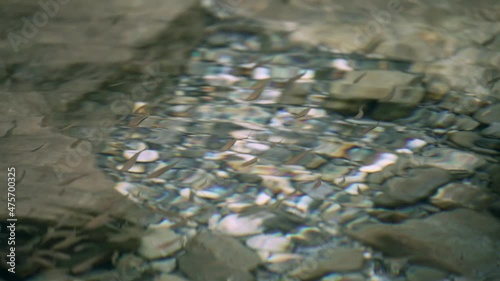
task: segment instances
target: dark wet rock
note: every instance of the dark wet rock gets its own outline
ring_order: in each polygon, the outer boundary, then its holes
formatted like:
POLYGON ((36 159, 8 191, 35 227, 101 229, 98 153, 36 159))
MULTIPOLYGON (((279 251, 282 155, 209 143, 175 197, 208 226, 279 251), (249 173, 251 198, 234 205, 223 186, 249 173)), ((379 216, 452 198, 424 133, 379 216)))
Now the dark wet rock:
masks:
POLYGON ((172 272, 176 267, 176 259, 174 258, 170 258, 172 259, 156 260, 151 262, 150 265, 151 269, 155 271, 161 272, 166 274, 172 272))
POLYGON ((417 168, 412 170, 410 177, 395 177, 388 180, 383 184, 383 194, 374 198, 374 204, 381 206, 392 207, 409 204, 412 204, 426 198, 434 192, 437 188, 446 183, 451 179, 450 174, 444 170, 436 168, 417 168))
POLYGON ((478 111, 474 116, 474 118, 482 123, 487 124, 491 124, 495 122, 500 122, 500 103, 492 105, 483 108, 478 111))
POLYGON ((480 153, 487 154, 499 154, 500 148, 500 140, 496 139, 482 137, 481 135, 475 132, 465 131, 460 131, 456 132, 452 132, 448 134, 450 141, 462 147, 464 147, 480 153))
POLYGON ((218 281, 235 280, 248 281, 255 280, 249 271, 255 268, 261 262, 257 254, 245 247, 237 240, 227 236, 219 235, 209 232, 203 232, 194 237, 186 248, 186 253, 179 257, 179 267, 181 271, 194 281, 218 281))
POLYGON ((376 120, 387 121, 397 120, 398 119, 408 117, 413 111, 413 107, 409 107, 405 106, 390 104, 386 103, 382 103, 377 105, 369 116, 376 120))
POLYGON ((429 213, 419 208, 409 207, 406 209, 391 210, 383 209, 376 209, 368 210, 367 213, 372 216, 383 222, 394 223, 399 223, 411 218, 419 218, 426 217, 429 213))
POLYGON ((439 189, 437 193, 431 198, 431 202, 435 205, 443 209, 449 209, 461 207, 470 209, 481 210, 487 208, 492 201, 494 200, 490 194, 485 189, 474 186, 458 183, 451 183, 439 189))
POLYGON ((468 116, 464 115, 459 115, 456 121, 456 125, 459 130, 470 131, 475 129, 481 124, 478 122, 474 119, 468 116))
POLYGON ((484 136, 492 138, 499 138, 500 140, 500 122, 493 122, 486 128, 481 131, 481 134, 484 136))
POLYGON ((489 210, 491 213, 491 214, 500 219, 500 199, 497 199, 496 201, 490 204, 489 210))
POLYGON ((306 259, 301 262, 297 268, 293 270, 289 275, 300 279, 301 280, 313 280, 329 273, 338 272, 346 272, 358 270, 362 268, 364 263, 363 251, 359 249, 349 248, 328 248, 319 251, 315 257, 306 259))
POLYGON ((390 256, 401 257, 407 257, 411 263, 426 265, 443 270, 476 278, 490 274, 498 269, 498 262, 500 258, 500 222, 491 216, 481 214, 477 212, 465 209, 457 209, 452 211, 442 212, 423 219, 412 219, 396 225, 384 224, 371 224, 359 225, 348 231, 349 235, 381 250, 390 256))
POLYGON ((476 149, 476 150, 480 151, 484 150, 492 154, 499 154, 500 148, 500 140, 498 139, 486 138, 482 138, 475 141, 474 140, 474 144, 480 148, 482 150, 476 149))

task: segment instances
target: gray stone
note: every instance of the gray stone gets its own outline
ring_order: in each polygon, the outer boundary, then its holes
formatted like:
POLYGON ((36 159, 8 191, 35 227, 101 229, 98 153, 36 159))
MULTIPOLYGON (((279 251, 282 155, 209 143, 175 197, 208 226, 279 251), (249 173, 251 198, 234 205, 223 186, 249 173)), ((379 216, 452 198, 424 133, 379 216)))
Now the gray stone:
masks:
POLYGON ((155 228, 148 230, 146 234, 142 238, 140 246, 138 252, 141 256, 147 259, 154 259, 167 257, 172 255, 178 251, 182 248, 182 241, 181 237, 174 232, 168 228, 164 227, 160 228, 155 228))
POLYGON ((445 279, 447 275, 447 273, 433 268, 422 266, 412 266, 406 270, 406 273, 407 281, 441 281, 445 279))
POLYGON ((491 216, 481 214, 477 212, 465 209, 457 209, 452 211, 442 212, 423 219, 414 219, 408 220, 401 224, 369 224, 359 225, 346 232, 351 236, 376 248, 381 250, 390 256, 401 257, 407 257, 411 263, 421 264, 471 277, 475 280, 481 276, 491 274, 497 270, 500 259, 500 222, 491 216))
POLYGON ((474 186, 467 185, 459 183, 451 183, 439 189, 436 195, 431 198, 431 202, 435 205, 443 209, 448 209, 460 207, 478 210, 486 209, 493 201, 493 197, 485 189, 474 186))
POLYGON ((190 281, 180 276, 171 274, 163 274, 156 277, 155 277, 154 281, 190 281))
POLYGON ((363 251, 359 249, 349 248, 331 248, 322 250, 314 257, 303 260, 299 266, 290 273, 290 276, 298 278, 301 280, 313 280, 329 273, 338 272, 346 272, 360 270, 363 266, 364 262, 363 251))
POLYGON ((455 132, 448 133, 449 140, 458 145, 480 153, 487 154, 500 154, 500 141, 496 139, 486 138, 482 137, 481 135, 476 132, 466 131, 459 131, 455 132))
POLYGON ((500 140, 500 122, 493 122, 486 128, 481 131, 481 134, 484 136, 492 138, 499 138, 500 140))
POLYGON ((174 258, 170 258, 172 259, 158 260, 152 261, 150 265, 153 270, 162 272, 163 273, 169 273, 173 271, 176 267, 176 259, 174 258))
POLYGON ((383 185, 384 194, 379 197, 375 197, 374 200, 375 204, 382 206, 386 206, 391 207, 415 203, 426 198, 434 192, 439 187, 448 182, 451 178, 450 174, 444 170, 436 168, 416 168, 411 171, 411 177, 394 177, 386 181, 383 185))
POLYGON ((409 29, 408 33, 399 38, 385 41, 380 44, 374 52, 391 58, 396 59, 423 61, 431 61, 438 58, 445 58, 451 56, 457 47, 456 41, 451 35, 433 31, 425 31, 413 32, 409 29))
MULTIPOLYGON (((486 160, 481 156, 474 153, 468 152, 461 150, 449 148, 435 148, 425 152, 425 156, 422 158, 415 158, 420 160, 423 165, 430 166, 443 169, 448 171, 453 174, 472 174, 477 168, 481 167, 486 164, 486 160)), ((460 132, 463 133, 470 133, 468 132, 460 132)))
MULTIPOLYGON (((471 117, 464 115, 460 115, 459 117, 458 115, 458 119, 456 122, 457 128, 460 130, 470 131, 475 129, 481 124, 471 117)), ((500 138, 500 131, 498 135, 500 138)))
POLYGON ((220 281, 235 280, 248 281, 255 280, 249 271, 257 266, 261 262, 257 254, 245 247, 237 240, 229 236, 219 235, 209 232, 202 232, 193 238, 186 248, 186 253, 179 257, 179 267, 181 271, 194 281, 220 281))
POLYGON ((424 92, 422 88, 414 87, 407 87, 419 79, 416 75, 395 71, 375 70, 370 71, 352 71, 347 73, 341 81, 330 82, 330 93, 333 98, 345 100, 376 100, 391 103, 395 103, 409 105, 416 105, 424 97, 424 92))
POLYGON ((491 105, 483 108, 478 111, 474 116, 475 119, 482 123, 487 124, 491 124, 495 122, 500 122, 500 103, 496 103, 498 104, 491 105))

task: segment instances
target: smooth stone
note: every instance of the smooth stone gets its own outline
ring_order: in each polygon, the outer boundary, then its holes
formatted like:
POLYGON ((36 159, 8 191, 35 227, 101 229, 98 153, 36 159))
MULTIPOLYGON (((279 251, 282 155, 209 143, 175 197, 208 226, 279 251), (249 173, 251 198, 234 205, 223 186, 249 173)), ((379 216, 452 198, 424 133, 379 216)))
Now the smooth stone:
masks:
POLYGON ((411 219, 399 224, 391 224, 375 223, 359 225, 346 231, 347 234, 382 251, 389 256, 400 257, 407 257, 411 263, 425 265, 446 271, 464 275, 474 280, 483 275, 487 275, 498 270, 498 262, 500 258, 500 222, 493 217, 470 210, 464 209, 458 209, 451 211, 441 212, 423 219, 411 219))
POLYGON ((360 270, 364 264, 364 258, 363 251, 359 249, 349 248, 327 248, 329 249, 320 250, 316 257, 304 259, 296 268, 289 273, 290 276, 298 278, 301 280, 313 280, 323 276, 328 273, 341 272, 346 272, 360 270))
POLYGON ((331 239, 330 235, 328 233, 324 232, 318 228, 314 227, 307 227, 303 226, 298 229, 297 228, 298 232, 291 235, 294 244, 299 246, 312 247, 322 245, 331 239))
MULTIPOLYGON (((129 168, 126 172, 130 173, 141 174, 146 172, 146 166, 143 164, 135 164, 129 168)), ((124 166, 124 164, 120 164, 116 166, 116 169, 120 171, 124 166)))
POLYGON ((491 105, 483 108, 478 111, 474 114, 474 118, 480 122, 486 124, 491 124, 496 122, 500 122, 500 103, 496 103, 498 104, 491 105))
POLYGON ((482 137, 481 135, 475 132, 465 131, 460 131, 456 132, 448 133, 449 140, 458 145, 462 147, 465 147, 477 152, 487 154, 499 154, 500 146, 500 141, 495 139, 490 139, 482 137))
POLYGON ((242 245, 238 240, 224 235, 220 235, 210 232, 203 232, 198 234, 188 243, 185 254, 179 257, 179 269, 193 281, 225 281, 230 280, 253 281, 255 279, 249 271, 258 266, 261 262, 259 256, 251 250, 242 245))
POLYGON ((171 274, 163 274, 158 276, 152 281, 190 281, 180 276, 171 274))
POLYGON ((417 61, 432 61, 448 57, 455 53, 455 52, 459 46, 455 37, 450 34, 432 30, 424 30, 418 29, 416 32, 410 29, 400 36, 386 40, 379 44, 374 52, 374 53, 394 59, 417 61))
POLYGON ((270 253, 268 257, 267 257, 265 261, 268 263, 275 264, 279 264, 295 260, 298 260, 303 259, 303 256, 299 255, 300 254, 288 253, 270 253))
MULTIPOLYGON (((402 102, 400 95, 396 92, 404 91, 403 88, 395 88, 395 87, 408 85, 412 83, 417 79, 416 75, 405 73, 399 71, 381 70, 371 70, 367 71, 351 71, 346 73, 342 80, 331 82, 330 87, 330 92, 332 97, 340 99, 366 99, 390 101, 397 103, 402 102), (399 100, 390 100, 395 98, 399 100)), ((421 89, 420 93, 416 93, 418 97, 410 103, 418 103, 423 96, 423 92, 421 89)), ((407 103, 405 100, 403 103, 407 103)))
POLYGON ((441 281, 446 279, 447 273, 433 268, 422 266, 410 266, 406 271, 406 275, 407 281, 441 281))
POLYGON ((440 100, 450 91, 450 87, 449 83, 444 79, 446 78, 436 77, 426 83, 427 96, 432 99, 436 100, 440 100))
POLYGON ((266 176, 262 176, 262 185, 270 190, 274 193, 280 193, 289 194, 294 193, 295 189, 288 178, 279 176, 270 176, 264 175, 266 176))
POLYGON ((410 218, 415 217, 412 213, 402 211, 398 211, 382 209, 375 209, 371 210, 366 211, 372 216, 383 222, 394 223, 399 223, 404 221, 410 218))
MULTIPOLYGON (((159 159, 159 155, 158 151, 152 150, 143 150, 139 155, 136 161, 137 162, 151 162, 155 161, 159 159)), ((127 159, 128 159, 132 158, 135 154, 139 152, 140 151, 134 150, 125 150, 123 154, 123 156, 127 159)))
POLYGON ((260 250, 272 252, 285 252, 290 246, 290 239, 286 237, 282 236, 272 235, 259 235, 249 238, 246 242, 247 246, 251 248, 256 250, 260 250))
POLYGON ((479 210, 487 208, 489 204, 493 202, 493 197, 485 189, 477 187, 459 183, 451 183, 439 189, 436 195, 434 195, 431 199, 432 204, 442 209, 449 209, 461 207, 472 209, 479 210))
MULTIPOLYGON (((457 117, 456 125, 459 130, 471 131, 477 128, 480 124, 480 123, 471 117, 469 116, 463 115, 461 115, 457 117)), ((500 137, 500 132, 499 135, 500 137)))
POLYGON ((412 177, 394 177, 389 179, 382 185, 384 193, 386 197, 383 201, 376 197, 374 199, 374 204, 381 206, 392 207, 415 203, 431 195, 437 188, 450 181, 451 175, 446 170, 435 168, 416 168, 412 170, 412 177))
POLYGON ((452 113, 446 112, 440 112, 437 117, 437 120, 434 121, 432 125, 433 127, 438 128, 446 128, 450 127, 454 125, 456 120, 456 115, 452 113))
POLYGON ((140 246, 137 252, 143 257, 150 260, 155 259, 167 257, 172 255, 178 251, 182 248, 182 241, 181 237, 171 230, 165 227, 159 228, 150 228, 142 238, 140 246))
POLYGON ((439 168, 446 170, 453 174, 472 174, 478 168, 486 164, 486 160, 485 160, 480 156, 474 153, 467 152, 456 149, 448 148, 436 148, 425 152, 424 156, 421 160, 422 164, 439 168))
POLYGON ((164 273, 169 273, 173 271, 176 267, 176 260, 175 258, 171 258, 171 259, 160 260, 152 261, 150 264, 151 269, 157 271, 164 273))
POLYGON ((493 122, 486 128, 481 131, 481 134, 484 136, 492 138, 499 138, 500 140, 500 122, 493 122))
POLYGON ((259 234, 263 232, 263 223, 265 218, 257 216, 240 216, 236 214, 230 214, 222 219, 215 228, 215 230, 224 234, 232 236, 245 236, 250 235, 259 234))

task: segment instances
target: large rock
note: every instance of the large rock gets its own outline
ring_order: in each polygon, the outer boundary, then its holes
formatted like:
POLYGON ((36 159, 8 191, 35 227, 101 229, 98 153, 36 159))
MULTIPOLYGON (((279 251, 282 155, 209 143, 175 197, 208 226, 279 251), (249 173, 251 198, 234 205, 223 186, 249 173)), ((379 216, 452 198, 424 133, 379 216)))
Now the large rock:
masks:
POLYGON ((318 257, 309 258, 302 261, 300 265, 290 273, 290 276, 298 278, 301 280, 314 280, 329 273, 338 272, 347 272, 360 270, 363 266, 364 262, 363 251, 359 249, 349 248, 328 248, 318 252, 318 257))
POLYGON ((345 100, 375 100, 383 102, 414 106, 418 104, 424 96, 423 88, 410 86, 419 80, 419 76, 396 71, 374 70, 372 71, 357 71, 347 72, 343 80, 331 82, 330 87, 330 93, 333 98, 345 100))
MULTIPOLYGON (((150 212, 139 207, 113 190, 113 181, 97 167, 95 155, 104 143, 109 129, 117 124, 116 112, 112 109, 112 101, 134 103, 134 90, 144 88, 143 78, 154 81, 166 72, 158 58, 178 67, 182 65, 189 51, 200 41, 205 23, 204 10, 196 8, 197 0, 181 1, 141 1, 131 0, 93 1, 71 0, 11 1, 2 1, 0 24, 0 80, 0 153, 2 160, 0 167, 4 172, 9 167, 16 167, 16 216, 19 220, 41 223, 47 226, 73 226, 77 233, 89 222, 95 229, 116 220, 142 224, 149 222, 150 212), (126 86, 109 91, 109 84, 126 86), (68 136, 71 131, 76 132, 77 137, 68 136), (129 76, 132 71, 134 79, 129 76)), ((24 277, 38 270, 40 266, 25 260, 19 255, 19 276, 24 277)), ((100 238, 82 243, 106 244, 100 255, 119 248, 100 238)), ((1 208, 0 219, 8 217, 7 208, 1 208)), ((7 182, 7 173, 0 173, 0 181, 7 182)), ((0 200, 6 201, 7 191, 0 194, 0 200)), ((157 86, 151 93, 157 93, 163 87, 157 86)), ((20 235, 19 244, 28 242, 20 235)), ((46 247, 36 243, 34 249, 46 247)), ((81 271, 92 269, 92 263, 81 271)), ((98 231, 104 235, 109 229, 98 231)), ((70 258, 78 259, 76 254, 70 258)))
POLYGON ((380 206, 393 207, 402 205, 415 203, 420 200, 424 199, 431 195, 438 188, 448 182, 451 178, 450 174, 446 171, 438 168, 417 168, 412 171, 412 177, 394 177, 386 181, 383 185, 383 194, 375 198, 375 203, 380 206))
POLYGON ((499 263, 500 259, 500 222, 492 217, 465 209, 457 209, 453 211, 439 213, 423 219, 413 219, 397 225, 387 224, 365 224, 348 231, 348 234, 355 238, 383 251, 389 256, 406 257, 412 262, 437 268, 470 277, 474 280, 484 280, 479 277, 496 276, 500 273, 499 263))
MULTIPOLYGON (((18 189, 16 195, 24 200, 16 210, 18 216, 57 222, 69 209, 95 213, 109 209, 111 202, 122 201, 124 208, 113 208, 113 216, 119 209, 129 219, 144 216, 145 212, 137 208, 128 208, 126 201, 112 189, 113 183, 96 166, 94 154, 104 142, 108 129, 116 124, 116 112, 113 112, 111 101, 119 99, 102 90, 102 83, 129 83, 123 74, 133 65, 137 76, 148 75, 148 65, 154 73, 165 71, 144 59, 161 55, 164 60, 171 58, 172 64, 182 65, 185 54, 201 39, 200 26, 204 24, 203 11, 194 7, 197 1, 111 1, 51 0, 30 2, 30 1, 8 1, 1 4, 4 14, 0 19, 0 32, 5 35, 0 38, 0 84, 4 90, 0 94, 0 105, 1 143, 2 167, 15 166, 23 188, 18 189), (84 103, 79 101, 90 92, 99 93, 84 103), (201 20, 181 22, 188 14, 201 20), (66 136, 72 130, 78 132, 77 139, 66 136), (152 46, 148 51, 140 51, 136 48, 146 46, 152 46), (107 105, 103 106, 107 96, 112 96, 107 105), (170 40, 165 40, 168 33, 170 40)), ((126 102, 133 103, 134 99, 121 94, 119 98, 126 102)), ((131 85, 124 92, 130 95, 136 85, 131 85)), ((5 217, 7 209, 1 209, 0 217, 5 217)), ((5 182, 6 174, 1 174, 0 179, 5 182)))
POLYGON ((228 280, 249 281, 255 280, 249 271, 255 268, 261 262, 257 254, 245 247, 237 240, 228 236, 219 235, 209 232, 203 232, 194 237, 188 245, 186 249, 186 254, 178 258, 180 270, 194 281, 224 281, 228 280))
POLYGON ((408 1, 390 1, 376 0, 372 1, 354 0, 321 1, 311 0, 268 1, 264 0, 246 1, 226 1, 204 0, 203 3, 212 3, 212 10, 221 17, 234 16, 247 17, 262 22, 267 29, 278 29, 290 32, 292 42, 325 46, 343 53, 372 53, 398 59, 432 62, 436 60, 454 56, 457 50, 466 46, 486 44, 500 29, 497 0, 483 0, 475 2, 462 1, 448 2, 437 2, 430 0, 408 1))

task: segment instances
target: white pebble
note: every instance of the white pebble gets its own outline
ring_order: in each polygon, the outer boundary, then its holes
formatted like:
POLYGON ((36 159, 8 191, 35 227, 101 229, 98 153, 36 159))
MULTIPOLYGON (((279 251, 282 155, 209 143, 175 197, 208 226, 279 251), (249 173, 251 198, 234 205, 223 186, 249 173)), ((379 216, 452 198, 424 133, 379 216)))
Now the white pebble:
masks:
POLYGON ((121 194, 125 196, 126 196, 132 192, 133 190, 137 190, 137 186, 134 184, 127 182, 119 182, 115 184, 114 189, 118 191, 121 194))
POLYGON ((347 71, 351 71, 353 70, 351 66, 350 68, 348 61, 344 59, 334 59, 332 63, 333 67, 335 67, 337 69, 347 71))
POLYGON ((232 211, 235 212, 239 213, 246 209, 247 208, 253 206, 251 205, 254 205, 249 202, 234 202, 227 204, 227 208, 232 211))
POLYGON ((373 173, 381 171, 386 167, 393 164, 397 162, 398 156, 394 154, 388 153, 381 153, 378 157, 378 158, 373 164, 359 168, 361 172, 373 173))
POLYGON ((135 102, 133 108, 133 112, 135 112, 139 109, 147 105, 147 103, 145 102, 135 102))
POLYGON ((265 205, 266 204, 270 201, 272 197, 268 194, 265 192, 260 192, 257 196, 255 200, 255 204, 261 206, 265 205))
POLYGON ((301 211, 303 212, 307 212, 309 209, 310 204, 314 201, 314 199, 307 195, 303 196, 302 196, 299 201, 296 205, 296 208, 301 211))
POLYGON ((303 256, 299 255, 300 254, 286 253, 275 253, 273 254, 267 258, 266 262, 271 263, 280 263, 287 262, 293 260, 303 259, 303 256))
POLYGON ((289 238, 283 236, 273 235, 259 235, 248 239, 246 242, 247 246, 254 249, 272 252, 284 252, 290 247, 290 242, 289 238))
POLYGON ((359 183, 355 183, 348 186, 348 187, 344 189, 345 192, 352 195, 358 195, 360 191, 365 191, 369 189, 369 187, 365 184, 359 183))
MULTIPOLYGON (((159 159, 159 155, 158 151, 152 150, 143 150, 139 155, 137 159, 137 162, 151 162, 155 161, 159 159)), ((123 154, 123 156, 127 159, 128 159, 132 158, 135 154, 139 152, 139 150, 125 150, 123 154)))
MULTIPOLYGON (((146 169, 146 167, 144 165, 140 164, 135 164, 127 170, 127 172, 132 173, 145 173, 146 169)), ((125 166, 122 164, 120 164, 116 166, 117 171, 118 170, 120 170, 125 166)))
POLYGON ((260 217, 250 216, 241 217, 236 214, 232 214, 223 218, 216 227, 216 230, 228 235, 233 236, 244 236, 263 233, 263 229, 262 225, 265 218, 260 217))
POLYGON ((426 145, 427 145, 427 142, 423 140, 419 139, 412 139, 407 141, 406 146, 409 149, 413 151, 419 150, 420 149, 426 145))
POLYGON ((191 192, 192 192, 190 188, 184 188, 182 189, 181 189, 179 193, 180 193, 181 197, 187 200, 189 200, 191 196, 191 192))
POLYGON ((254 69, 252 74, 253 78, 254 79, 259 80, 266 79, 270 78, 270 71, 268 68, 262 67, 258 67, 254 69))

